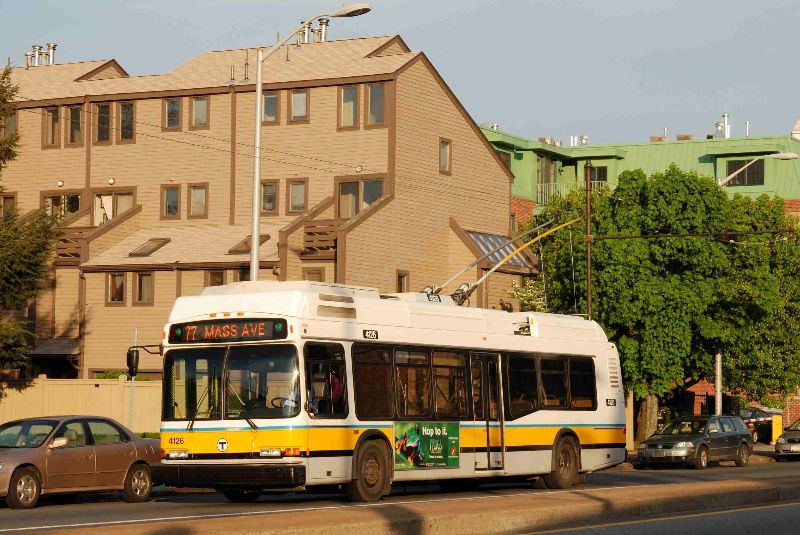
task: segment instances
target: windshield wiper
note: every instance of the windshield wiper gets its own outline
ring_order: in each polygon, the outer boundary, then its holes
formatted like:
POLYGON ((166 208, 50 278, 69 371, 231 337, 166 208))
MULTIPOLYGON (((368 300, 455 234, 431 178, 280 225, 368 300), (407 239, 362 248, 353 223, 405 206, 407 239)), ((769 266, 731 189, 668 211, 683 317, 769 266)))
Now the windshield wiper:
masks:
POLYGON ((245 404, 239 395, 231 385, 228 377, 225 378, 226 384, 230 392, 234 394, 242 406, 242 408, 239 413, 238 416, 246 420, 252 429, 257 430, 258 428, 256 424, 246 414, 245 404))
MULTIPOLYGON (((202 393, 200 399, 196 403, 192 413, 192 417, 187 427, 187 431, 192 431, 199 409, 206 397, 209 393, 212 381, 211 379, 215 374, 215 368, 212 367, 210 371, 209 380, 205 388, 202 393)), ((209 408, 209 413, 211 410, 211 405, 209 408)))

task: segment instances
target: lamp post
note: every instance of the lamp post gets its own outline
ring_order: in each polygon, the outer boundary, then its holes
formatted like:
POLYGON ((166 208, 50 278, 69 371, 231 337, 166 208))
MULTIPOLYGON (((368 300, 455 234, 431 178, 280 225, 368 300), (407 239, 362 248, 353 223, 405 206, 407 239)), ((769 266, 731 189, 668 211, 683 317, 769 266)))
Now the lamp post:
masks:
POLYGON ((586 231, 586 257, 587 279, 587 315, 589 320, 592 321, 592 275, 591 256, 592 238, 590 224, 591 226, 591 178, 593 165, 590 159, 585 162, 585 185, 586 205, 585 209, 586 231))
POLYGON ((250 259, 250 281, 258 280, 259 267, 260 225, 260 171, 261 149, 261 132, 263 97, 263 67, 264 61, 276 52, 285 44, 301 31, 305 31, 312 23, 321 18, 355 17, 371 11, 369 4, 357 3, 339 9, 330 13, 322 13, 306 20, 285 38, 273 46, 265 53, 261 47, 257 50, 255 121, 253 166, 252 205, 252 221, 250 245, 251 252, 250 259))
MULTIPOLYGON (((763 155, 755 158, 723 179, 717 181, 717 186, 722 187, 729 183, 734 178, 757 161, 764 159, 789 160, 793 160, 798 158, 798 154, 791 152, 782 152, 778 153, 763 155)), ((715 364, 715 414, 718 415, 722 414, 722 352, 720 348, 714 348, 715 364)))

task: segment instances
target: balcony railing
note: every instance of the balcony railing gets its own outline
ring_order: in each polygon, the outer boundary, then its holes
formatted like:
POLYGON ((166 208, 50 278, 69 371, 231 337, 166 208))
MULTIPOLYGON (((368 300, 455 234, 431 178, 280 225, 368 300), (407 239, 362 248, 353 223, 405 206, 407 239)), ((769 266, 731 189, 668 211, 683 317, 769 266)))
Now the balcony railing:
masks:
MULTIPOLYGON (((537 185, 537 197, 536 202, 537 206, 543 206, 548 205, 554 195, 564 195, 573 190, 581 188, 585 185, 583 182, 577 183, 573 182, 571 183, 542 183, 537 185)), ((599 187, 607 183, 604 181, 592 181, 591 184, 592 189, 599 187)))

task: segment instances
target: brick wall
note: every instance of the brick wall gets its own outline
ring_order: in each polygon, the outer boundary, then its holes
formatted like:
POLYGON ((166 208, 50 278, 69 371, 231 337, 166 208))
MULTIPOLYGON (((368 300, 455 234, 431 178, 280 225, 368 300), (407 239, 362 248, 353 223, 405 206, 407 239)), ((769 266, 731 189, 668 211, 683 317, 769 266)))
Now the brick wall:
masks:
POLYGON ((800 417, 800 396, 794 395, 788 398, 786 407, 783 415, 784 421, 784 425, 788 425, 792 423, 800 417))
POLYGON ((785 212, 800 216, 800 200, 784 200, 785 212))
POLYGON ((535 203, 530 200, 517 197, 512 197, 511 204, 511 212, 516 218, 517 224, 522 225, 526 223, 531 219, 533 210, 535 203))

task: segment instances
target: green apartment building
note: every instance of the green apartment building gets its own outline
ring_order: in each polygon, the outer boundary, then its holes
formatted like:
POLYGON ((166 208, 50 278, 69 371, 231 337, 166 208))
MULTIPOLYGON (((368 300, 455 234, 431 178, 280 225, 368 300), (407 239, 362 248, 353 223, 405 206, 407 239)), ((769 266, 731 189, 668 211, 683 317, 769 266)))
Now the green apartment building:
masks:
POLYGON ((686 170, 693 170, 720 181, 754 159, 759 159, 724 186, 731 195, 738 193, 754 196, 765 194, 785 198, 787 211, 800 215, 800 159, 786 160, 762 158, 769 155, 785 152, 800 153, 800 140, 788 135, 738 138, 720 138, 696 140, 684 135, 678 136, 678 140, 670 141, 661 136, 654 136, 650 142, 606 145, 583 145, 564 147, 558 142, 547 138, 530 140, 489 127, 481 127, 484 133, 514 174, 512 212, 519 223, 528 218, 532 210, 547 204, 553 195, 581 187, 585 181, 586 162, 591 160, 591 179, 594 184, 607 183, 613 188, 616 184, 619 174, 627 170, 641 169, 648 174, 665 170, 672 162, 686 170))

